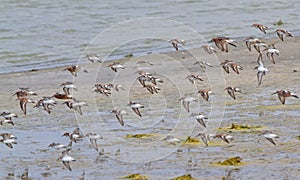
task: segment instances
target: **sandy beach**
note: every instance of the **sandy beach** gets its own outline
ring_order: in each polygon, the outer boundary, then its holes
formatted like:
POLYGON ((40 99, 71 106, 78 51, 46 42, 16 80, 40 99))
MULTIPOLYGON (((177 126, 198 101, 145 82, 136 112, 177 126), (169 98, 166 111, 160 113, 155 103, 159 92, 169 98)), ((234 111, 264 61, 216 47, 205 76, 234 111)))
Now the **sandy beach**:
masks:
POLYGON ((217 49, 217 54, 209 55, 199 48, 159 54, 150 54, 139 57, 132 57, 116 60, 126 67, 116 73, 106 66, 112 62, 92 63, 85 59, 79 60, 79 65, 89 72, 79 71, 78 77, 74 77, 62 67, 16 73, 0 74, 0 96, 1 102, 0 111, 8 111, 16 113, 19 117, 14 119, 15 126, 5 124, 0 127, 0 133, 8 132, 17 136, 17 143, 12 150, 7 148, 4 144, 0 144, 1 161, 0 174, 1 179, 7 178, 12 179, 19 177, 25 168, 29 168, 29 177, 35 179, 78 179, 84 171, 87 179, 96 179, 100 176, 104 179, 116 179, 132 174, 139 173, 151 179, 169 179, 186 174, 190 174, 196 179, 221 179, 232 169, 232 179, 295 179, 300 176, 299 128, 300 110, 300 104, 299 99, 287 98, 285 105, 281 105, 277 95, 270 95, 277 90, 288 90, 300 95, 300 55, 299 51, 300 43, 300 37, 294 37, 282 42, 278 39, 268 39, 267 43, 276 42, 276 48, 280 50, 280 55, 275 57, 276 64, 272 64, 264 53, 263 60, 266 66, 270 71, 263 77, 262 86, 257 85, 257 71, 253 69, 257 64, 258 53, 253 49, 250 53, 243 42, 238 42, 236 47, 230 47, 228 54, 217 49), (21 87, 28 87, 39 95, 31 97, 36 101, 45 96, 51 96, 57 92, 63 92, 59 85, 66 81, 72 81, 77 87, 79 91, 73 91, 73 95, 76 99, 87 102, 88 106, 84 107, 82 116, 66 107, 62 100, 57 100, 57 105, 53 107, 50 116, 41 108, 33 108, 33 104, 27 104, 28 115, 23 115, 15 96, 10 96, 21 87), (61 155, 61 150, 52 149, 47 147, 51 142, 69 143, 69 139, 62 136, 64 132, 72 132, 78 125, 84 134, 94 132, 103 137, 97 141, 102 152, 101 156, 90 145, 88 139, 75 143, 70 153, 77 161, 71 163, 72 171, 68 171, 58 159, 61 155), (234 141, 228 144, 218 139, 214 139, 212 144, 207 147, 202 143, 188 145, 183 143, 188 136, 195 137, 199 132, 212 133, 226 133, 234 136, 234 141), (162 79, 165 82, 157 85, 161 90, 156 94, 151 94, 137 82, 138 70, 149 72, 162 79), (207 128, 203 128, 182 106, 178 99, 188 93, 193 93, 197 101, 190 104, 192 113, 202 113, 209 118, 207 122, 207 128), (108 97, 102 94, 92 92, 94 83, 110 83, 122 85, 125 90, 115 91, 108 97), (219 63, 226 59, 231 59, 243 67, 239 75, 230 70, 229 74, 225 73, 219 63), (219 162, 235 156, 241 156, 243 164, 235 166, 227 166, 215 165, 219 162), (121 126, 110 111, 115 108, 126 110, 128 115, 124 115, 125 127, 121 126), (264 130, 270 130, 279 136, 276 147, 259 134, 264 130), (127 105, 129 101, 137 101, 145 106, 141 111, 143 117, 139 118, 127 105), (238 99, 234 100, 223 89, 229 86, 239 87, 243 92, 236 95, 238 99), (199 74, 205 81, 193 84, 184 78, 190 74, 199 74), (208 102, 195 93, 201 89, 209 89, 213 91, 208 102), (163 140, 167 135, 172 135, 182 141, 174 145, 163 140), (257 128, 245 130, 238 130, 230 129, 233 123, 257 128), (192 65, 197 61, 207 61, 213 66, 202 69, 196 65, 192 65), (125 138, 129 134, 150 134, 153 136, 142 138, 125 138), (147 60, 154 65, 136 64, 139 60, 147 60))

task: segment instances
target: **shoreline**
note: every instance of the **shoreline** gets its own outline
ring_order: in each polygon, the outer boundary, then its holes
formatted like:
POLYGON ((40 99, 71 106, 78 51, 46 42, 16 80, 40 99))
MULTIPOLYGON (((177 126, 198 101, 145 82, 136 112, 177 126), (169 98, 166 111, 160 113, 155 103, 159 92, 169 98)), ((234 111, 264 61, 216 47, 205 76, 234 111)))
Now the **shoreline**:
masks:
MULTIPOLYGON (((110 59, 103 62, 106 62, 123 61, 123 59, 132 58, 136 58, 150 54, 167 54, 174 53, 175 51, 170 42, 169 44, 169 48, 172 49, 171 51, 167 50, 168 45, 167 47, 166 45, 162 52, 158 52, 154 51, 155 52, 144 50, 146 51, 137 52, 137 56, 135 56, 135 52, 131 52, 122 54, 114 55, 118 58, 110 59), (133 54, 134 56, 130 57, 124 57, 129 54, 133 54)), ((48 68, 49 67, 38 68, 34 68, 29 70, 19 71, 15 71, 0 73, 0 75, 5 74, 16 73, 33 72, 42 71, 40 70, 54 69, 68 66, 69 65, 74 65, 78 63, 66 63, 66 65, 60 65, 48 68)), ((266 42, 269 42, 274 43, 272 42, 282 43, 279 39, 275 33, 274 32, 274 37, 266 37, 268 38, 258 37, 258 38, 266 42)), ((246 47, 243 41, 246 37, 241 37, 234 39, 238 45, 238 50, 241 46, 242 45, 244 49, 246 47)), ((182 50, 182 49, 179 51, 188 51, 197 49, 200 51, 202 51, 200 47, 204 44, 196 45, 192 44, 194 45, 191 48, 182 50)), ((300 38, 300 35, 297 34, 297 35, 291 38, 291 37, 286 38, 285 42, 292 42, 300 38)), ((226 52, 221 52, 215 45, 214 43, 210 43, 217 51, 216 55, 218 56, 219 55, 224 53, 226 52)), ((83 58, 77 60, 85 61, 84 65, 91 63, 83 55, 83 58)), ((231 52, 236 50, 236 48, 231 48, 231 52)))

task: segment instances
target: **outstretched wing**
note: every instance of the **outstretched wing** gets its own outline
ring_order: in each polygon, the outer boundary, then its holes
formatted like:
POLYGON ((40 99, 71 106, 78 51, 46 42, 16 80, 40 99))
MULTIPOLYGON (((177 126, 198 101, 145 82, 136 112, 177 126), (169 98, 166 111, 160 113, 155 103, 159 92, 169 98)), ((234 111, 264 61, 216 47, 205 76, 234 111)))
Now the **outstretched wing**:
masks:
POLYGON ((202 118, 198 118, 197 121, 204 127, 206 127, 206 125, 203 119, 202 118))
POLYGON ((275 145, 276 145, 276 144, 272 138, 266 138, 268 141, 275 145))
POLYGON ((63 161, 64 166, 69 170, 72 171, 71 167, 70 166, 69 161, 63 161))
POLYGON ((284 106, 285 103, 285 97, 281 96, 278 95, 278 97, 280 101, 284 106))
POLYGON ((262 82, 262 78, 264 74, 263 72, 259 72, 257 73, 258 85, 260 86, 262 82))
POLYGON ((142 117, 142 116, 138 108, 132 108, 132 109, 138 116, 142 117))
POLYGON ((116 114, 116 117, 119 122, 123 127, 124 125, 124 121, 122 115, 120 115, 116 114))
POLYGON ((234 99, 236 99, 234 91, 230 90, 228 91, 227 91, 230 96, 234 99))

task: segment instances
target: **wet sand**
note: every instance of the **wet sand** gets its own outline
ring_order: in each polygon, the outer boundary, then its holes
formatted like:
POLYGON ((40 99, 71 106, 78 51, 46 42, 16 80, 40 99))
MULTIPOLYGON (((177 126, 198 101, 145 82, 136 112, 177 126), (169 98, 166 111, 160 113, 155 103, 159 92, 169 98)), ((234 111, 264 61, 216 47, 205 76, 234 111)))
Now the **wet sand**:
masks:
POLYGON ((1 103, 0 111, 8 111, 16 113, 19 117, 14 120, 15 126, 5 124, 0 127, 0 133, 8 132, 16 135, 18 144, 14 145, 14 149, 10 149, 1 143, 0 149, 1 157, 0 177, 13 179, 19 176, 25 168, 29 168, 29 177, 36 179, 62 179, 77 179, 85 170, 87 179, 114 179, 137 173, 143 174, 150 179, 168 179, 186 174, 190 174, 197 179, 219 179, 227 174, 229 170, 236 169, 231 173, 234 179, 284 179, 295 179, 300 176, 299 130, 300 108, 299 99, 288 98, 285 105, 281 105, 276 95, 270 95, 277 90, 284 89, 300 94, 300 55, 299 50, 300 38, 296 37, 282 42, 277 39, 268 40, 267 42, 279 42, 275 45, 280 51, 280 56, 275 56, 276 64, 271 64, 264 54, 264 63, 270 71, 263 79, 262 85, 258 87, 255 68, 258 53, 253 49, 250 53, 241 41, 236 48, 230 47, 229 53, 222 53, 218 50, 216 56, 207 54, 200 49, 160 54, 151 54, 140 57, 132 57, 118 60, 126 66, 116 73, 106 66, 111 62, 97 63, 90 63, 86 59, 80 60, 79 65, 85 68, 90 73, 79 72, 78 77, 74 78, 69 72, 62 71, 63 67, 28 72, 4 74, 0 75, 1 89, 0 93, 1 103), (69 109, 59 99, 50 116, 41 109, 33 109, 33 104, 28 104, 28 115, 23 115, 15 98, 9 96, 20 87, 29 87, 39 95, 31 97, 36 100, 44 96, 50 96, 57 92, 62 92, 59 85, 66 81, 73 81, 78 88, 73 94, 75 98, 86 102, 89 106, 83 108, 83 116, 69 109), (72 131, 79 125, 84 134, 91 131, 99 134, 104 138, 98 140, 99 147, 105 151, 101 156, 89 144, 87 139, 74 144, 70 154, 77 160, 71 163, 72 173, 65 169, 59 159, 62 150, 58 150, 47 148, 50 143, 55 141, 66 144, 70 141, 61 135, 66 131, 72 131), (234 137, 234 141, 230 145, 215 138, 212 144, 207 147, 201 142, 197 145, 169 144, 161 139, 170 134, 183 141, 189 136, 195 137, 199 132, 222 133, 228 133, 234 137), (211 88, 213 92, 208 103, 197 95, 192 95, 199 101, 191 104, 191 112, 200 112, 209 117, 206 130, 197 123, 181 105, 178 99, 187 93, 195 93, 200 89, 211 88), (161 89, 158 94, 151 94, 136 81, 138 74, 134 73, 139 69, 152 73, 164 80, 164 84, 157 84, 161 89), (112 83, 121 84, 126 90, 118 92, 113 91, 110 97, 92 92, 94 83, 112 83), (244 68, 238 75, 233 72, 226 74, 219 65, 224 59, 232 59, 244 68), (114 107, 126 110, 128 114, 124 116, 126 126, 122 127, 110 112, 114 107), (264 128, 279 135, 276 147, 262 137, 258 135, 264 128), (243 164, 236 166, 221 166, 214 164, 234 156, 241 156, 243 164), (146 106, 141 111, 143 117, 139 118, 127 105, 129 101, 136 101, 146 106), (248 131, 237 131, 223 128, 230 127, 232 123, 253 126, 261 126, 261 128, 248 131), (223 89, 228 86, 235 86, 240 88, 243 93, 237 95, 237 100, 232 100, 223 89), (192 85, 185 77, 192 73, 199 74, 205 80, 192 85), (198 60, 210 62, 214 67, 207 67, 204 73, 199 66, 192 65, 198 60), (125 138, 127 134, 154 134, 150 137, 138 139, 132 138, 125 138), (139 65, 135 63, 140 60, 149 60, 153 65, 139 65))

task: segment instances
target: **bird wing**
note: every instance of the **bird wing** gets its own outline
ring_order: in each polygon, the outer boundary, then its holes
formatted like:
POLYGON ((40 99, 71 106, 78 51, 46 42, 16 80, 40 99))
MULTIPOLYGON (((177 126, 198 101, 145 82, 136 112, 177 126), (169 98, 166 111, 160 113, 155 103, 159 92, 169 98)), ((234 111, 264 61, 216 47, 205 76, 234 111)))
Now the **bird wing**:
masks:
POLYGON ((98 152, 98 148, 97 141, 96 139, 91 139, 90 137, 90 141, 94 149, 96 149, 98 152))
POLYGON ((172 42, 172 44, 176 51, 178 51, 178 43, 176 42, 172 42))
POLYGON ((154 94, 154 90, 153 89, 151 86, 147 86, 146 89, 152 94, 154 94))
POLYGON ((230 96, 234 99, 236 99, 234 91, 231 91, 229 90, 227 91, 230 96))
POLYGON ((247 41, 245 42, 247 47, 250 52, 251 50, 251 44, 247 41))
POLYGON ((119 122, 123 127, 124 125, 124 121, 122 115, 120 115, 116 114, 116 117, 119 122))
POLYGON ((238 67, 233 64, 231 66, 232 70, 238 74, 239 74, 239 72, 238 67))
POLYGON ((273 64, 275 64, 274 53, 272 53, 270 59, 273 64))
POLYGON ((272 138, 266 138, 268 141, 275 145, 276 145, 276 144, 272 138))
POLYGON ((12 149, 13 147, 12 143, 5 143, 5 145, 12 149))
POLYGON ((259 87, 260 86, 262 82, 262 78, 264 73, 262 72, 258 72, 257 74, 258 82, 259 87))
POLYGON ((25 102, 22 100, 21 99, 20 104, 21 109, 23 112, 25 116, 26 114, 26 106, 27 102, 25 102))
POLYGON ((280 101, 284 106, 285 103, 285 97, 281 96, 278 95, 278 97, 280 101))
POLYGON ((81 129, 78 128, 74 129, 75 130, 71 133, 74 134, 80 134, 80 130, 81 129))
POLYGON ((138 116, 142 117, 142 116, 138 108, 132 108, 132 109, 138 116))
POLYGON ((226 73, 227 72, 229 75, 229 67, 225 65, 226 66, 222 66, 226 73))
POLYGON ((190 102, 187 102, 183 101, 183 104, 184 108, 188 111, 186 112, 190 112, 189 106, 190 102))
POLYGON ((201 118, 197 119, 197 121, 204 127, 206 127, 206 125, 203 119, 201 118))
POLYGON ((220 138, 227 143, 229 144, 230 143, 228 139, 225 137, 220 138))
POLYGON ((207 147, 208 145, 208 139, 203 135, 200 136, 200 137, 203 142, 207 147))
POLYGON ((64 165, 68 170, 72 171, 72 170, 70 166, 69 161, 62 161, 64 165))
POLYGON ((202 93, 201 95, 207 102, 209 98, 209 95, 205 93, 202 93))
POLYGON ((283 34, 280 34, 278 31, 277 34, 281 41, 284 41, 283 36, 283 34))
POLYGON ((215 42, 215 44, 220 50, 225 51, 222 49, 224 49, 220 43, 215 42))

